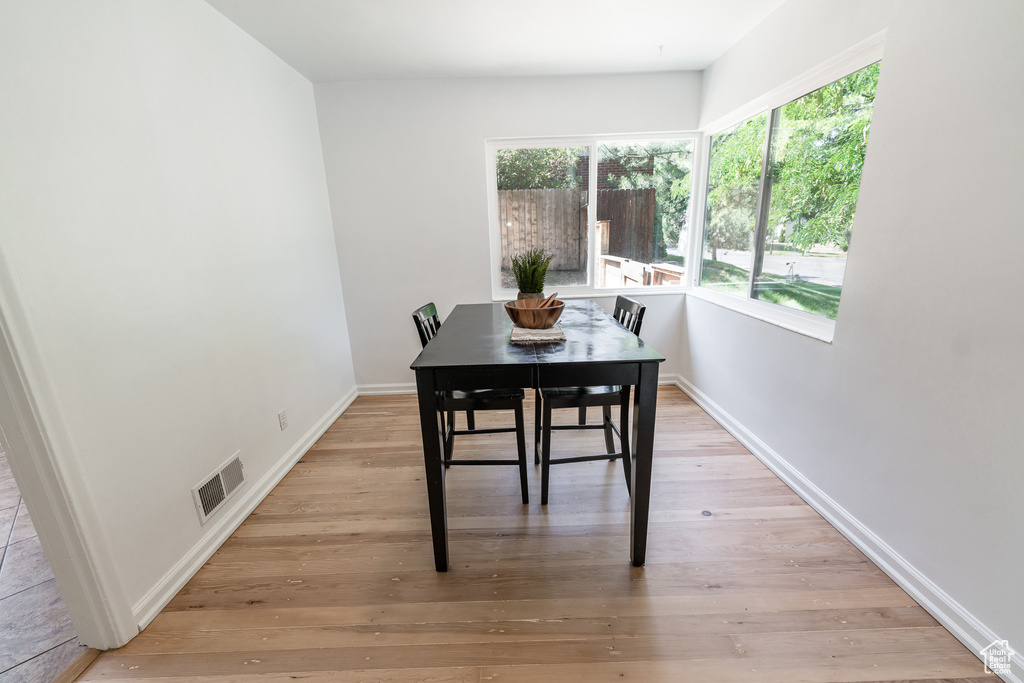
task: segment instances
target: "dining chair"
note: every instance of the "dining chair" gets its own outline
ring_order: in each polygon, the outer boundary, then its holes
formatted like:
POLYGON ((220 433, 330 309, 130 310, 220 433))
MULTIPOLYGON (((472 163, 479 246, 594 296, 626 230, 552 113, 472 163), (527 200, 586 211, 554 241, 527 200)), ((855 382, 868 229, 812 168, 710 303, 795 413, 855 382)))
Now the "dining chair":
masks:
MULTIPOLYGON (((453 465, 487 466, 492 465, 519 465, 522 503, 529 504, 524 413, 523 409, 524 395, 523 389, 482 389, 477 390, 449 390, 439 392, 439 409, 441 413, 441 425, 443 436, 443 456, 446 469, 453 465), (517 440, 518 459, 454 459, 454 436, 476 434, 503 433, 516 432, 517 440), (510 410, 514 410, 516 427, 509 427, 476 429, 474 411, 510 410), (467 430, 457 430, 455 424, 455 413, 465 411, 467 416, 467 430)), ((431 302, 414 311, 412 316, 424 349, 441 326, 435 305, 431 302)))
MULTIPOLYGON (((627 490, 631 490, 631 465, 628 429, 630 386, 604 386, 542 388, 535 421, 535 442, 540 441, 539 453, 535 453, 535 463, 540 462, 542 469, 541 504, 547 504, 551 465, 598 460, 614 460, 622 458, 627 490), (551 432, 555 430, 576 430, 581 429, 600 429, 604 431, 606 454, 557 458, 551 458, 551 432), (570 425, 554 425, 552 421, 553 411, 562 408, 578 408, 578 423, 570 425), (586 409, 591 406, 602 406, 602 424, 586 424, 586 409), (611 407, 619 405, 619 427, 611 419, 611 407), (620 450, 615 451, 613 433, 619 436, 620 450)), ((623 296, 617 296, 613 317, 631 332, 639 337, 646 307, 636 300, 623 296)))

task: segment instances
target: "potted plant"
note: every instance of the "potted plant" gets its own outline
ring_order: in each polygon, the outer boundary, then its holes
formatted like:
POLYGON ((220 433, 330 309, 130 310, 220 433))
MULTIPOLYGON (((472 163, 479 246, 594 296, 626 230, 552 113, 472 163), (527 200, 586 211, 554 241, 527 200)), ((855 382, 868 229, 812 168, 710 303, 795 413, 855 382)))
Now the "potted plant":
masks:
POLYGON ((512 270, 519 289, 518 299, 543 298, 543 290, 548 267, 555 256, 542 249, 534 248, 512 257, 512 270))

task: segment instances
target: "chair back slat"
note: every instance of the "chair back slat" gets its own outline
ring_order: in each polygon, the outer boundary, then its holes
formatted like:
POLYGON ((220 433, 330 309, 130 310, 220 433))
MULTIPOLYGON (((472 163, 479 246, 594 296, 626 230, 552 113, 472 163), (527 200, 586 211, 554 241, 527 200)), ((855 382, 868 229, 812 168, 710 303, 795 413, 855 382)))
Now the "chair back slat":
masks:
POLYGON ((436 308, 433 302, 431 302, 413 312, 412 316, 423 347, 434 337, 440 326, 436 308))
POLYGON ((616 300, 613 316, 618 321, 635 335, 639 336, 646 306, 635 300, 625 296, 618 296, 616 300))

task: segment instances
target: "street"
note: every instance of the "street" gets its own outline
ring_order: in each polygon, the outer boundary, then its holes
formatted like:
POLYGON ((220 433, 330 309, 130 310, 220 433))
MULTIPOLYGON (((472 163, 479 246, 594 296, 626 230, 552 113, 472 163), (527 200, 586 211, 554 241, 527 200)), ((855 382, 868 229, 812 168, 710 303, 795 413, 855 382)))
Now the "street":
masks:
MULTIPOLYGON (((803 256, 791 253, 784 254, 764 254, 763 272, 784 277, 790 274, 790 263, 793 267, 793 275, 802 280, 841 288, 846 264, 847 256, 803 256)), ((718 260, 744 269, 749 271, 751 262, 751 252, 729 250, 719 250, 718 260)), ((704 259, 710 259, 712 253, 707 249, 704 254, 704 259)))

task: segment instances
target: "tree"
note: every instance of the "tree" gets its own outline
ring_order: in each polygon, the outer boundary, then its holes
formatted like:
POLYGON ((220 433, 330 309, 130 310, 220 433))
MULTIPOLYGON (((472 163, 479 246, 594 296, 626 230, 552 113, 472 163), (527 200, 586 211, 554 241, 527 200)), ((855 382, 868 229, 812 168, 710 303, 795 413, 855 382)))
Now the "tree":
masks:
POLYGON ((707 242, 712 251, 712 260, 717 261, 717 249, 749 250, 751 237, 753 229, 753 220, 750 213, 743 208, 729 207, 714 214, 707 226, 707 242))
MULTIPOLYGON (((803 250, 819 244, 848 249, 880 66, 875 63, 781 107, 778 127, 772 137, 771 181, 768 225, 773 228, 784 227, 789 233, 788 241, 803 250)), ((767 116, 762 114, 712 137, 707 200, 708 221, 705 243, 712 251, 712 259, 717 260, 717 249, 751 249, 760 184, 767 116)))
POLYGON ((579 159, 587 154, 587 148, 572 148, 503 149, 497 151, 496 158, 497 180, 498 190, 580 188, 577 166, 579 159))
POLYGON ((767 117, 762 114, 711 137, 711 143, 707 203, 707 218, 705 245, 712 250, 712 260, 717 260, 718 249, 749 250, 755 224, 757 203, 760 186, 763 147, 767 117))
POLYGON ((805 250, 818 244, 835 246, 844 251, 848 249, 879 74, 879 64, 876 63, 847 76, 782 107, 774 153, 769 224, 785 226, 793 231, 788 241, 805 250))

